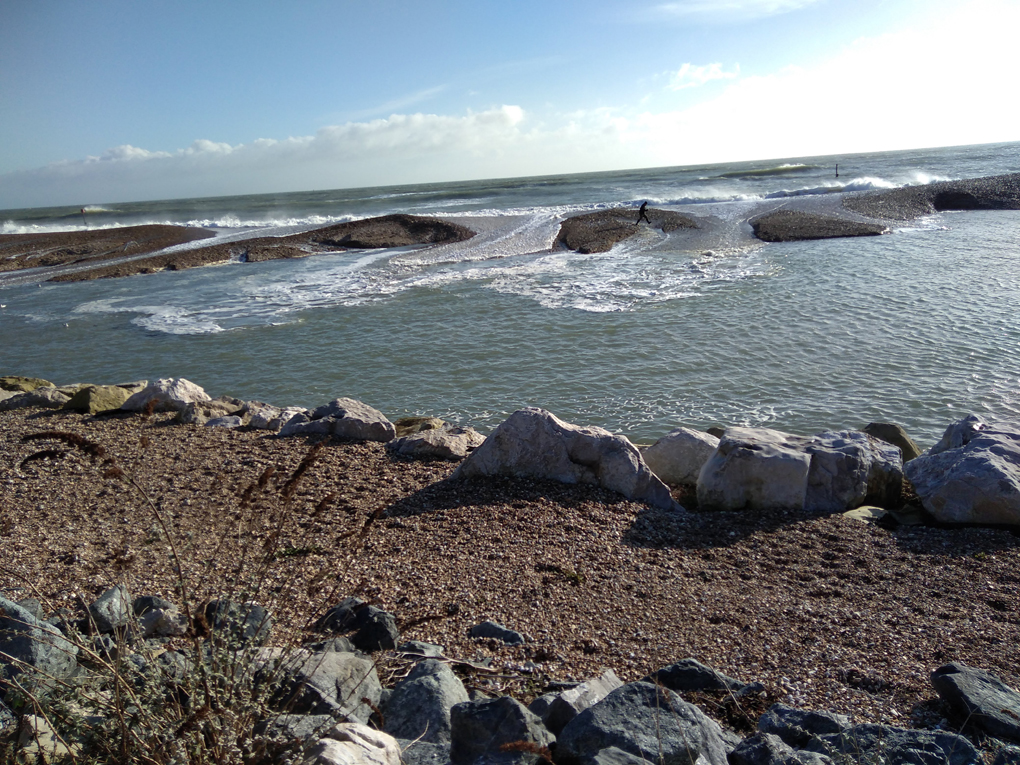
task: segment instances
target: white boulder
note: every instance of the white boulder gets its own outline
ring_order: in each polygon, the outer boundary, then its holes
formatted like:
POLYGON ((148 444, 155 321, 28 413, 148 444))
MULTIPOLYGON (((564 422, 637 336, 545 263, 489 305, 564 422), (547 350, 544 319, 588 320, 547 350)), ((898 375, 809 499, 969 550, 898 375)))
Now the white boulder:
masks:
POLYGON ((209 401, 210 398, 201 387, 183 378, 164 378, 148 384, 145 388, 129 397, 121 406, 121 410, 134 411, 144 411, 152 401, 153 411, 158 412, 165 412, 169 411, 182 412, 187 408, 188 404, 209 401))
POLYGON ((358 723, 339 723, 332 728, 313 745, 307 757, 302 761, 303 765, 401 765, 401 752, 397 740, 390 735, 358 723))
POLYGON ((812 437, 800 437, 769 429, 731 428, 726 430, 716 451, 704 466, 698 480, 698 500, 700 508, 722 510, 760 510, 778 508, 802 509, 814 512, 842 512, 869 502, 880 506, 898 503, 902 485, 902 457, 898 448, 859 431, 825 432, 812 437))
POLYGON ((720 439, 710 434, 679 426, 650 446, 642 450, 642 458, 655 475, 668 484, 696 484, 702 468, 715 451, 720 439))
POLYGON ((907 463, 904 469, 926 510, 939 522, 955 523, 1020 525, 1020 430, 1000 427, 992 428, 971 416, 947 428, 942 440, 927 453, 907 463))
POLYGON ((486 438, 472 428, 455 426, 444 424, 441 428, 424 430, 395 439, 387 443, 387 449, 399 455, 422 459, 461 460, 483 443, 486 438))
POLYGON ((679 509, 664 483, 650 471, 637 448, 626 438, 597 427, 582 427, 563 422, 547 411, 536 408, 525 408, 514 413, 491 433, 480 446, 471 453, 452 475, 451 479, 479 476, 508 475, 550 479, 570 484, 596 484, 621 494, 628 498, 662 508, 679 509))

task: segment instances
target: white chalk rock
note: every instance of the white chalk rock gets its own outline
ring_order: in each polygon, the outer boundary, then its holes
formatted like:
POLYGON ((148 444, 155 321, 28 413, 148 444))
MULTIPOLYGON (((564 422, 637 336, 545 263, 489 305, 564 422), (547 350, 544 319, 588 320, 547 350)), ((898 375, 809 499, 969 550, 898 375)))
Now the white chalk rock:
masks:
POLYGON ((667 484, 696 484, 702 468, 715 451, 719 443, 719 438, 706 433, 679 426, 642 451, 642 457, 654 474, 667 484))
POLYGON ((478 448, 474 450, 452 475, 452 479, 476 476, 507 475, 550 479, 570 484, 582 483, 595 484, 619 493, 630 499, 669 509, 679 509, 679 505, 671 498, 668 487, 648 469, 637 448, 626 438, 597 427, 582 427, 563 422, 547 411, 536 408, 525 408, 514 413, 494 430, 478 448))
POLYGON ((927 511, 938 521, 947 523, 1000 524, 1020 526, 1020 431, 1014 428, 990 427, 971 416, 949 427, 938 445, 905 465, 905 471, 927 511))
POLYGON ((201 387, 183 378, 164 378, 151 383, 142 390, 129 397, 120 408, 129 411, 144 411, 153 402, 153 411, 160 412, 174 411, 181 412, 191 403, 209 401, 210 398, 201 387))
POLYGON ((340 723, 331 728, 317 743, 313 745, 309 754, 303 761, 303 765, 401 765, 400 748, 396 739, 390 735, 358 723, 340 723))

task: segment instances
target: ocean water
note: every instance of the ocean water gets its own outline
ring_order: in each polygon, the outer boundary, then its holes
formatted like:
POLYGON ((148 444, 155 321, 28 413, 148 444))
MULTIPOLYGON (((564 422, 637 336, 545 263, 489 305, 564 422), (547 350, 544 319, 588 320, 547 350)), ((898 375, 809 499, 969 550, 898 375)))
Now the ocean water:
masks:
POLYGON ((992 421, 1020 420, 1020 211, 944 213, 900 225, 886 236, 766 245, 752 238, 747 218, 791 204, 822 211, 838 206, 845 193, 1020 171, 1020 144, 1007 144, 520 179, 122 204, 100 202, 81 208, 0 211, 0 233, 12 233, 148 223, 183 223, 208 227, 231 239, 288 233, 320 225, 395 212, 445 216, 479 232, 468 242, 437 247, 331 253, 294 261, 228 265, 94 282, 47 284, 41 272, 0 275, 0 372, 42 376, 60 383, 184 376, 212 393, 313 407, 341 395, 361 399, 394 418, 408 414, 437 415, 487 431, 520 406, 541 406, 574 423, 605 427, 650 443, 676 426, 761 425, 805 434, 880 420, 901 423, 923 445, 930 445, 948 424, 972 411, 992 421), (586 255, 551 248, 561 221, 572 214, 622 205, 635 207, 644 202, 698 217, 701 228, 667 235, 647 227, 606 254, 586 255))

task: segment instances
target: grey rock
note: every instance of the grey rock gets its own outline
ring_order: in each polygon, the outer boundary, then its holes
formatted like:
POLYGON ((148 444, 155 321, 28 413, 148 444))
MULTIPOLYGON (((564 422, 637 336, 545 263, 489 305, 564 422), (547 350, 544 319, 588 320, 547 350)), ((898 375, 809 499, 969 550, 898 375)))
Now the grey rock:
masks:
POLYGON ((998 751, 993 761, 992 765, 1020 765, 1020 747, 1006 746, 998 751))
POLYGON ((18 605, 25 609, 34 616, 37 620, 42 621, 44 620, 44 614, 41 602, 37 599, 33 598, 28 598, 17 601, 17 605, 18 605))
POLYGON ((450 746, 446 744, 440 744, 396 738, 401 751, 401 760, 403 765, 447 765, 450 761, 450 746))
POLYGON ((744 688, 745 684, 691 658, 687 658, 661 669, 643 678, 643 682, 658 684, 677 692, 692 691, 722 691, 739 692, 744 688))
POLYGON ((444 646, 422 642, 423 641, 409 640, 399 645, 397 650, 406 655, 413 655, 431 658, 440 658, 444 656, 445 648, 444 646))
POLYGON ((60 680, 70 677, 76 671, 78 648, 54 627, 38 620, 27 610, 0 596, 0 680, 17 678, 19 682, 44 690, 53 683, 50 678, 60 680))
POLYGON ((316 653, 331 652, 341 652, 356 653, 357 649, 351 641, 347 637, 341 636, 337 636, 324 641, 319 641, 306 644, 302 647, 316 653))
POLYGON ((591 760, 593 765, 648 765, 648 761, 643 758, 624 751, 616 747, 609 747, 598 752, 591 760))
POLYGON ((188 626, 188 620, 176 607, 171 606, 165 609, 159 608, 149 609, 137 619, 144 640, 155 637, 179 637, 186 634, 188 626))
POLYGON ((559 693, 545 693, 535 698, 528 706, 528 709, 542 720, 548 729, 549 727, 548 718, 553 702, 559 695, 559 693))
POLYGON ((599 702, 610 693, 623 685, 621 681, 612 670, 606 670, 602 675, 588 680, 555 696, 551 704, 547 715, 539 715, 549 730, 558 736, 570 721, 581 712, 599 702))
POLYGON ((272 628, 273 620, 268 611, 260 605, 253 603, 239 603, 227 600, 215 600, 208 603, 205 610, 205 618, 215 638, 231 646, 240 647, 252 644, 263 645, 268 639, 272 628))
POLYGON ((526 641, 522 634, 491 621, 487 620, 470 628, 469 632, 469 636, 473 638, 484 638, 497 640, 507 645, 523 645, 526 641))
POLYGON ((829 734, 837 734, 851 727, 849 718, 837 714, 799 709, 782 704, 774 704, 759 721, 758 728, 760 732, 776 735, 791 747, 800 748, 817 736, 829 734))
POLYGON ((948 426, 940 440, 928 450, 927 455, 933 456, 951 449, 957 449, 967 445, 972 439, 990 427, 975 415, 971 414, 961 420, 948 426))
POLYGON ((382 689, 373 662, 355 654, 339 652, 312 653, 303 649, 294 649, 284 652, 280 649, 263 649, 267 666, 261 673, 261 678, 272 677, 281 684, 275 698, 277 708, 290 713, 317 715, 321 714, 344 715, 355 721, 367 724, 373 713, 373 706, 379 705, 382 689), (278 662, 278 666, 272 666, 273 658, 278 662))
POLYGON ((156 609, 167 610, 175 607, 174 604, 158 596, 141 596, 135 599, 132 604, 132 609, 135 616, 140 616, 151 610, 156 609))
POLYGON ((906 464, 905 470, 925 508, 938 522, 1020 526, 1020 431, 990 428, 970 417, 948 428, 941 442, 927 453, 906 464))
POLYGON ((185 424, 207 425, 212 421, 226 417, 238 415, 244 411, 245 402, 239 399, 224 396, 215 399, 190 402, 179 412, 176 419, 185 424))
POLYGON ((840 733, 822 735, 809 742, 804 749, 829 757, 838 765, 856 765, 867 762, 885 762, 905 765, 977 765, 982 761, 976 748, 963 736, 941 731, 914 730, 870 724, 865 724, 852 727, 840 733))
POLYGON ((701 469, 718 447, 719 438, 710 434, 679 426, 650 446, 642 450, 642 457, 654 474, 667 484, 696 485, 701 469))
POLYGON ((18 723, 18 719, 14 712, 0 700, 0 739, 13 732, 18 723))
POLYGON ((398 738, 414 739, 432 743, 449 743, 451 739, 450 710, 457 704, 469 701, 469 696, 462 682, 445 663, 429 659, 417 664, 408 676, 394 687, 393 692, 386 705, 384 731, 398 738))
POLYGON ((19 393, 0 399, 0 411, 8 411, 21 408, 36 407, 55 409, 64 407, 71 398, 71 396, 53 387, 41 387, 31 391, 19 393))
POLYGON ((900 448, 902 457, 904 463, 915 458, 921 454, 920 448, 901 426, 891 423, 879 423, 873 422, 862 428, 863 432, 900 448))
POLYGON ((968 723, 995 737, 1020 742, 1020 694, 991 673, 959 663, 949 663, 938 668, 931 674, 931 681, 938 694, 968 723))
POLYGON ((89 622, 100 634, 111 633, 129 624, 133 614, 132 599, 125 584, 119 584, 105 591, 88 608, 89 622))
POLYGON ((486 439, 451 475, 452 480, 481 476, 506 475, 549 479, 570 484, 595 484, 619 493, 630 499, 665 509, 679 509, 664 483, 649 470, 636 447, 626 438, 597 427, 581 427, 563 422, 548 412, 537 408, 526 408, 516 412, 496 428, 486 439))
POLYGON ((484 442, 485 437, 470 427, 462 427, 445 425, 441 428, 424 430, 405 436, 397 438, 387 443, 387 449, 398 455, 419 459, 462 460, 484 442))
POLYGON ((833 762, 829 757, 810 752, 797 752, 780 738, 772 733, 759 733, 744 740, 729 753, 729 765, 821 765, 833 762))
POLYGON ((555 737, 545 728, 540 719, 511 697, 502 697, 491 700, 471 701, 458 704, 451 709, 451 739, 450 758, 453 765, 469 765, 482 761, 493 764, 504 763, 536 763, 539 755, 522 752, 502 752, 500 748, 503 744, 521 741, 528 742, 540 747, 547 746, 555 741, 555 737))
POLYGON ((316 624, 316 629, 321 631, 344 632, 352 632, 351 641, 358 649, 366 651, 386 650, 395 648, 399 640, 399 631, 396 626, 396 620, 394 615, 356 598, 347 598, 329 610, 316 624))
POLYGON ((326 434, 339 438, 354 440, 389 441, 395 436, 395 427, 382 413, 368 405, 350 398, 338 398, 312 411, 307 420, 303 420, 298 416, 293 417, 280 430, 280 436, 326 434))
POLYGON ((437 429, 444 427, 447 423, 443 420, 439 418, 426 416, 414 416, 397 419, 394 423, 396 431, 396 438, 402 438, 423 431, 437 429))
POLYGON ((705 716, 698 708, 684 701, 674 692, 648 683, 636 682, 618 688, 597 704, 581 712, 564 728, 557 744, 557 756, 586 765, 593 762, 596 755, 604 749, 615 747, 650 761, 678 765, 698 762, 704 765, 726 765, 726 749, 719 725, 705 716))
POLYGON ((230 429, 242 427, 244 423, 242 418, 239 416, 232 415, 220 417, 212 418, 203 423, 207 427, 221 427, 230 429))

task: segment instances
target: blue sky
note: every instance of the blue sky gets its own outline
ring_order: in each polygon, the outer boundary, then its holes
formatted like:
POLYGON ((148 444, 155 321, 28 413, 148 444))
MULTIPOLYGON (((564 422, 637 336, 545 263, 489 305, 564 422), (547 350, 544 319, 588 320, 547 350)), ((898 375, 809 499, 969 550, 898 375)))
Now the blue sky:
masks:
POLYGON ((93 203, 577 172, 1020 140, 1013 38, 1020 24, 1018 0, 654 0, 567 2, 548 0, 374 2, 182 0, 0 0, 0 208, 93 203))

